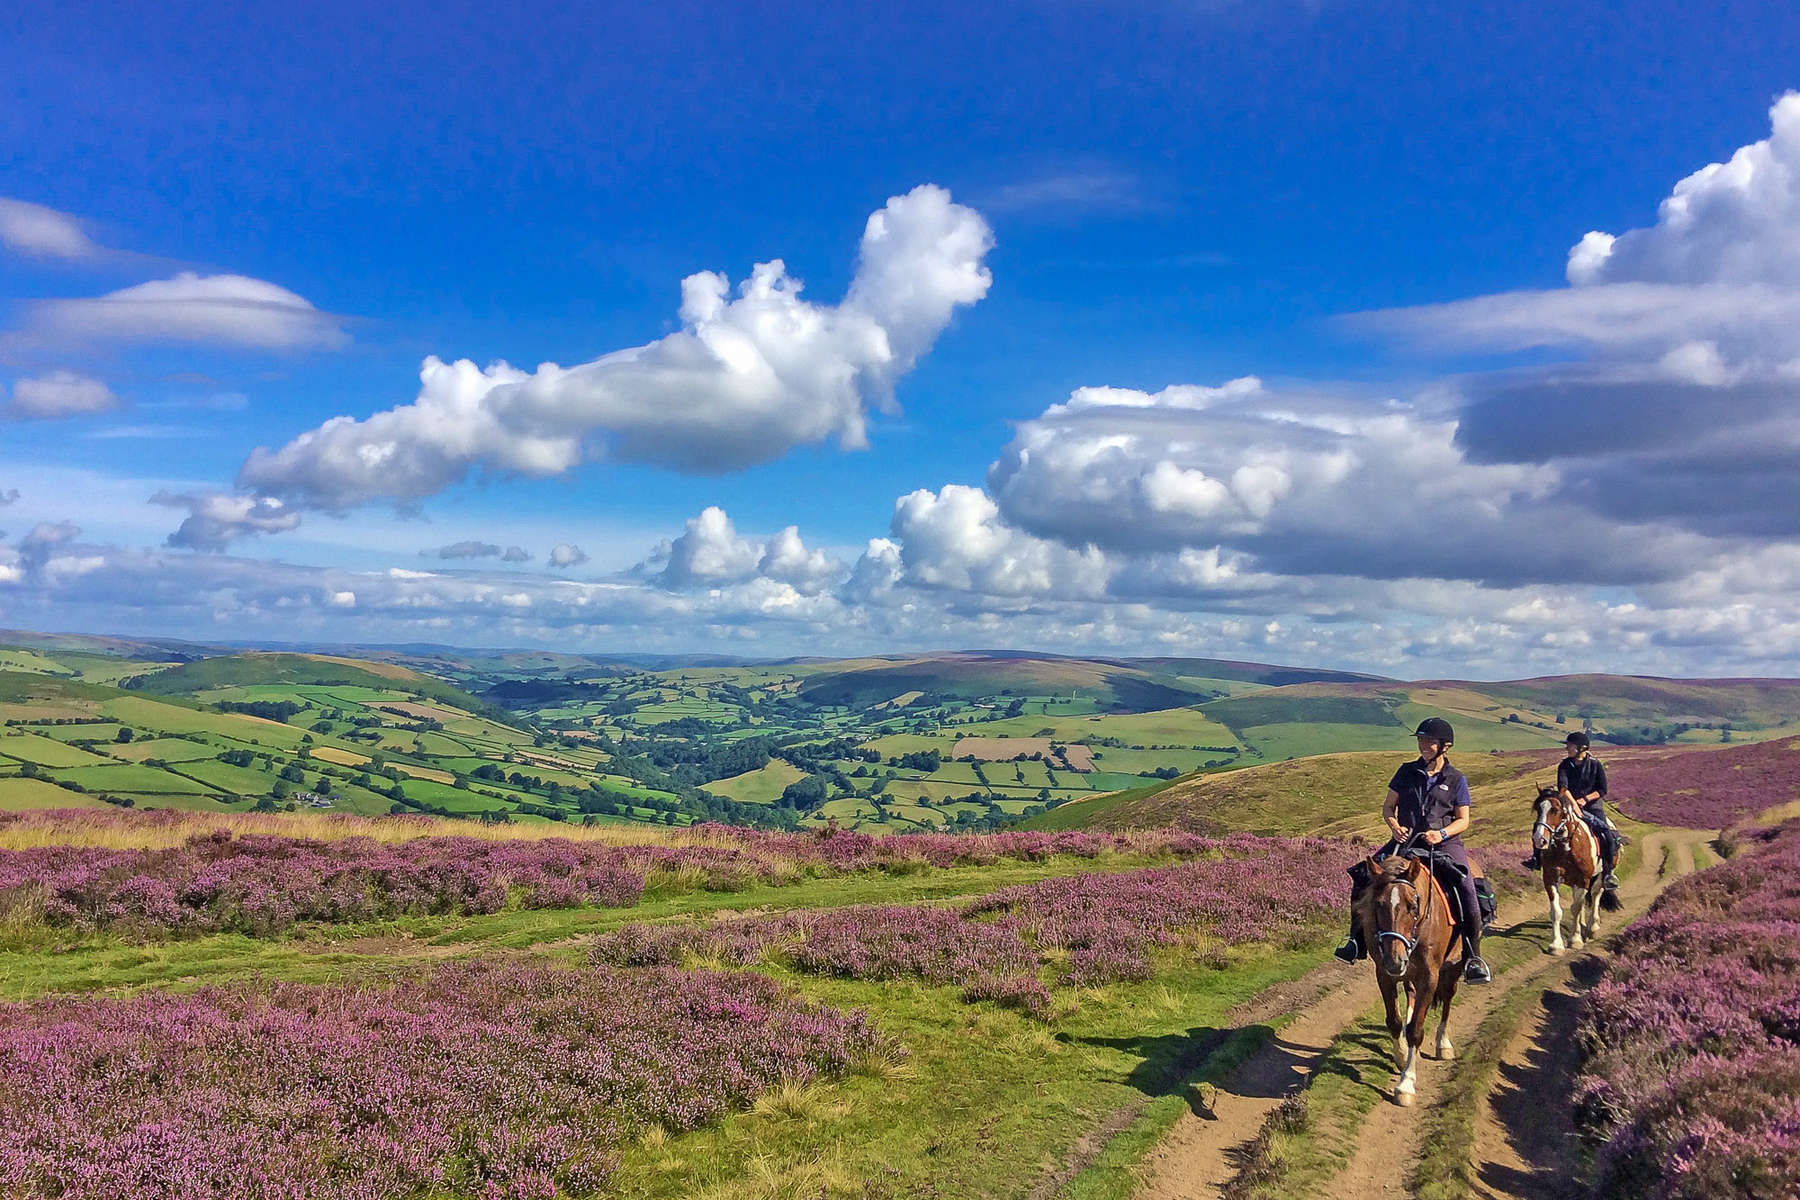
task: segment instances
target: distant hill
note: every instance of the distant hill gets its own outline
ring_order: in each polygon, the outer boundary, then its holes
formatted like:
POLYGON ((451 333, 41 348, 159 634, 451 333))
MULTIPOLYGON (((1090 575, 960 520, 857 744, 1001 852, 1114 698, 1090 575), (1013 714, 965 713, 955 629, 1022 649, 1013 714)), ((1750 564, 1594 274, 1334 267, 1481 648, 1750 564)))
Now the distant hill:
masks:
POLYGON ((1697 722, 1729 722, 1751 727, 1783 725, 1800 719, 1800 679, 1695 679, 1590 674, 1548 677, 1493 683, 1476 682, 1447 684, 1481 693, 1505 702, 1529 705, 1540 710, 1564 710, 1589 716, 1602 724, 1697 722))
POLYGON ((1179 676, 1238 681, 1274 687, 1308 683, 1390 682, 1386 677, 1322 668, 1273 665, 1233 660, 1153 657, 1112 660, 1142 670, 1179 676))
POLYGON ((213 657, 122 680, 123 688, 152 695, 186 697, 222 688, 302 684, 350 685, 405 690, 507 724, 517 724, 512 714, 431 676, 391 663, 306 654, 254 652, 213 657))
MULTIPOLYGON (((1034 830, 1089 829, 1111 831, 1176 826, 1210 834, 1241 832, 1283 836, 1318 835, 1377 842, 1386 836, 1380 817, 1382 799, 1395 767, 1408 756, 1402 749, 1391 752, 1334 753, 1264 764, 1227 772, 1186 777, 1170 783, 1066 804, 1024 820, 1015 827, 1034 830)), ((1538 782, 1558 756, 1557 751, 1524 751, 1457 756, 1456 763, 1467 773, 1476 796, 1481 820, 1470 838, 1474 844, 1518 840, 1527 834, 1532 818, 1527 804, 1538 782)))
POLYGON ((1212 698, 1217 692, 1118 663, 1071 659, 981 655, 945 655, 894 663, 885 662, 836 671, 827 668, 804 679, 799 695, 810 703, 859 707, 916 692, 949 697, 1079 695, 1105 709, 1143 712, 1182 706, 1212 698))
POLYGON ((886 658, 851 660, 837 664, 821 661, 801 685, 801 696, 814 703, 860 706, 915 692, 963 698, 979 696, 1072 694, 1095 701, 1101 710, 1145 712, 1206 702, 1224 695, 1232 683, 1266 686, 1305 682, 1371 682, 1379 678, 1342 672, 1208 659, 1149 658, 1082 658, 1012 652, 960 652, 916 656, 897 660, 886 658))

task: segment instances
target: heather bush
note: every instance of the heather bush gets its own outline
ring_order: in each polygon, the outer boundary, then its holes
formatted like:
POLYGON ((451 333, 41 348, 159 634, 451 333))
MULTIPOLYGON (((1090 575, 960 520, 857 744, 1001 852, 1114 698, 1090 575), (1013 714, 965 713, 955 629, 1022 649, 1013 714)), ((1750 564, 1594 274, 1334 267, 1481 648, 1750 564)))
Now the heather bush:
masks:
POLYGON ((507 1200, 596 1195, 605 1187, 626 1139, 653 1127, 682 1132, 708 1123, 777 1086, 841 1075, 872 1056, 893 1053, 862 1016, 801 1002, 763 976, 661 970, 628 972, 494 962, 447 967, 382 988, 247 982, 188 994, 146 993, 127 999, 54 1000, 0 1009, 0 1195, 89 1200, 409 1200, 453 1194, 507 1200))
POLYGON ((1722 829, 1749 820, 1770 807, 1800 799, 1800 743, 1789 738, 1718 750, 1695 749, 1670 752, 1639 752, 1608 763, 1610 794, 1628 816, 1650 823, 1704 829, 1722 829))
POLYGON ((1604 978, 1589 993, 1579 1037, 1584 1060, 1576 1104, 1583 1126, 1600 1145, 1601 1195, 1684 1199, 1788 1197, 1800 1194, 1800 821, 1778 829, 1745 836, 1742 851, 1728 862, 1670 886, 1646 917, 1627 928, 1604 978))
MULTIPOLYGON (((138 819, 163 834, 168 826, 195 831, 183 842, 150 849, 44 844, 0 852, 0 921, 14 926, 31 921, 79 929, 117 929, 136 936, 232 931, 264 936, 306 921, 353 922, 413 914, 485 914, 509 905, 540 909, 577 906, 630 907, 654 891, 739 891, 756 884, 783 885, 811 876, 966 866, 1008 859, 1038 862, 1059 855, 1093 858, 1106 854, 1184 859, 1223 852, 1219 843, 1175 830, 1124 834, 1006 833, 965 837, 923 834, 878 839, 854 833, 788 834, 710 827, 665 844, 551 838, 503 839, 431 835, 399 840, 354 836, 302 838, 208 830, 202 815, 122 814, 97 820, 126 830, 138 819)), ((0 813, 0 829, 45 835, 54 817, 0 813)), ((355 818, 340 818, 333 832, 356 829, 355 818)), ((90 835, 97 819, 83 813, 80 827, 90 835)))
POLYGON ((1331 868, 1350 856, 1345 846, 1324 840, 1237 837, 1211 841, 1209 856, 1172 866, 1054 878, 1000 890, 962 906, 861 906, 772 917, 734 918, 693 925, 628 924, 594 940, 589 953, 595 962, 622 966, 679 964, 694 959, 742 965, 762 960, 777 962, 806 973, 870 980, 907 979, 962 987, 966 1000, 990 999, 1042 1016, 1050 998, 1041 976, 1055 962, 1059 982, 1076 987, 1149 979, 1154 949, 1186 943, 1213 949, 1253 942, 1297 946, 1310 940, 1342 909, 1344 884, 1331 868))

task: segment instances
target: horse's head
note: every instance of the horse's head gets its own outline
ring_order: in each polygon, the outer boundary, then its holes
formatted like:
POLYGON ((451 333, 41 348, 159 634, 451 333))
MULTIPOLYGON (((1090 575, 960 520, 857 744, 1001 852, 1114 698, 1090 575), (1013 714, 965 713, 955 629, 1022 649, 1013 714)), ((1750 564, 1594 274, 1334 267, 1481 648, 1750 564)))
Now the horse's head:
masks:
POLYGON ((1540 787, 1535 805, 1537 816, 1537 825, 1544 835, 1544 844, 1548 845, 1566 841, 1575 815, 1573 803, 1556 787, 1540 787))
POLYGON ((1370 898, 1375 939, 1374 953, 1380 970, 1391 978, 1399 979, 1406 975, 1428 911, 1430 882, 1429 869, 1414 859, 1395 854, 1378 863, 1369 861, 1374 880, 1370 898))

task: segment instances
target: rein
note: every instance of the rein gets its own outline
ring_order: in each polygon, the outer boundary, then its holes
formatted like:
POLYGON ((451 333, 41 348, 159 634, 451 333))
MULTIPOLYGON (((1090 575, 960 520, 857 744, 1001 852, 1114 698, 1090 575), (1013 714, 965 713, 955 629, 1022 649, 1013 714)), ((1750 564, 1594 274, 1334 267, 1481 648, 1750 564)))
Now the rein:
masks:
MULTIPOLYGON (((1411 936, 1392 930, 1378 930, 1376 940, 1378 947, 1384 939, 1396 940, 1402 943, 1409 961, 1415 949, 1421 925, 1430 917, 1432 909, 1431 896, 1436 885, 1434 863, 1427 866, 1426 886, 1423 892, 1408 879, 1398 878, 1389 880, 1385 886, 1403 887, 1412 892, 1419 902, 1419 906, 1414 915, 1411 936)), ((1435 847, 1431 847, 1431 857, 1435 859, 1435 847)), ((1412 839, 1408 839, 1409 847, 1412 839)))

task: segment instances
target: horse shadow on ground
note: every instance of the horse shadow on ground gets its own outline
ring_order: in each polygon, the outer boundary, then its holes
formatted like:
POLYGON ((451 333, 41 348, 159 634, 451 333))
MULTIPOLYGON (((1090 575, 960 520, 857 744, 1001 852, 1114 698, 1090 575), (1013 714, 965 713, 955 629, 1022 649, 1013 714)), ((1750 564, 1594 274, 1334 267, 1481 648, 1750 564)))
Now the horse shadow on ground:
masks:
POLYGON ((1300 1088, 1310 1073, 1333 1072, 1380 1093, 1389 1040, 1381 1028, 1350 1034, 1345 1054, 1333 1056, 1328 1047, 1289 1040, 1266 1023, 1225 1028, 1195 1025, 1184 1033, 1111 1038, 1057 1034, 1057 1041, 1109 1049, 1133 1056, 1139 1060, 1122 1081, 1151 1098, 1174 1095, 1183 1097, 1196 1118, 1214 1120, 1213 1097, 1220 1091, 1248 1098, 1283 1099, 1300 1088), (1239 1035, 1255 1038, 1264 1061, 1255 1071, 1241 1072, 1228 1084, 1193 1081, 1211 1056, 1239 1035))
POLYGON ((1549 1200, 1576 1192, 1582 1158, 1572 1112, 1576 1067, 1574 1039, 1582 1011, 1582 994, 1600 980, 1605 968, 1602 959, 1590 958, 1574 962, 1571 972, 1576 995, 1546 990, 1541 997, 1547 1016, 1538 1039, 1522 1062, 1501 1064, 1498 1079, 1488 1098, 1492 1110, 1524 1168, 1490 1162, 1482 1164, 1477 1174, 1484 1194, 1539 1200, 1549 1200))
POLYGON ((1193 1076, 1205 1066, 1207 1060, 1231 1039, 1240 1035, 1274 1036, 1272 1028, 1263 1024, 1229 1027, 1194 1026, 1182 1033, 1109 1038, 1056 1034, 1058 1042, 1107 1049, 1135 1057, 1139 1060, 1121 1080, 1148 1097, 1182 1096, 1195 1116, 1207 1120, 1217 1119, 1212 1109, 1213 1086, 1195 1082, 1193 1076))

